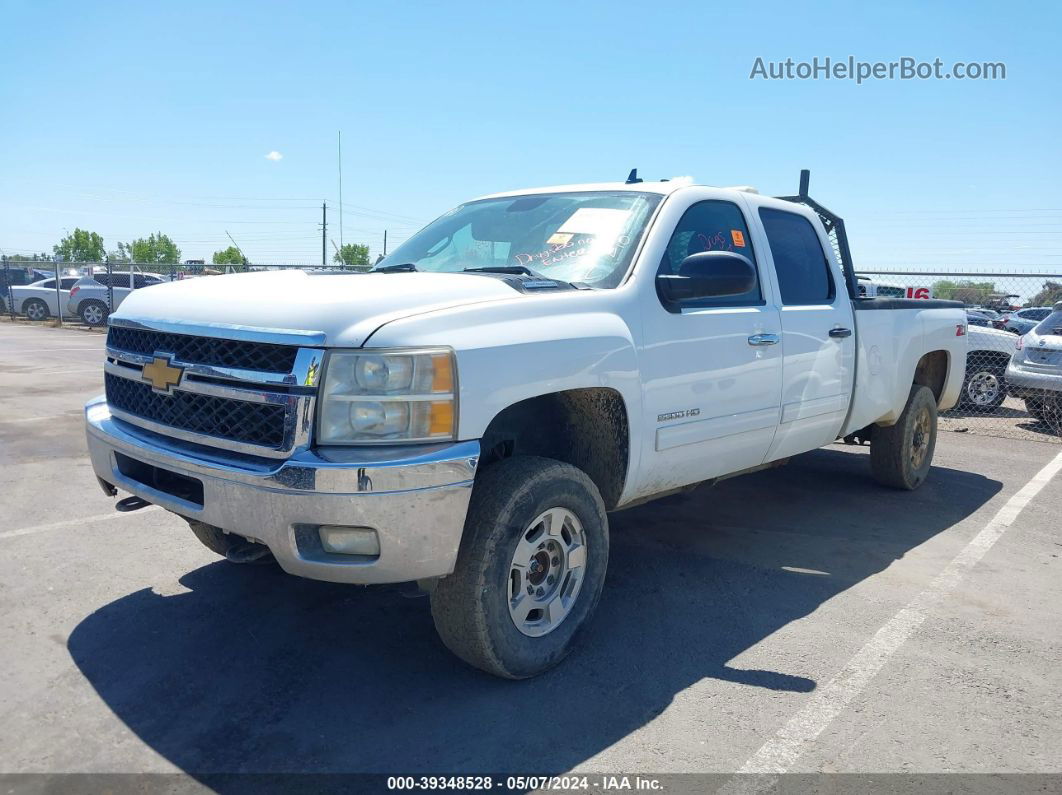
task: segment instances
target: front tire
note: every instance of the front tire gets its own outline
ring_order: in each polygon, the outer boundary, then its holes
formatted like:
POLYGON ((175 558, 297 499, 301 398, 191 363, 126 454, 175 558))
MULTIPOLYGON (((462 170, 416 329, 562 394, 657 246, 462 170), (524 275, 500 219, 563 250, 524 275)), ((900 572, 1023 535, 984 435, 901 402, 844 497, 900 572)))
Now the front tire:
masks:
POLYGON ((526 456, 507 459, 486 469, 476 480, 455 571, 438 582, 431 596, 432 615, 442 642, 457 656, 472 665, 496 676, 513 679, 530 678, 555 666, 572 650, 591 618, 600 597, 608 561, 608 523, 603 502, 595 485, 582 470, 552 459, 526 456))
POLYGON ((907 403, 897 422, 891 426, 874 428, 870 453, 872 475, 880 484, 898 489, 914 490, 924 482, 931 467, 937 432, 937 407, 936 400, 931 390, 925 386, 913 385, 907 403))

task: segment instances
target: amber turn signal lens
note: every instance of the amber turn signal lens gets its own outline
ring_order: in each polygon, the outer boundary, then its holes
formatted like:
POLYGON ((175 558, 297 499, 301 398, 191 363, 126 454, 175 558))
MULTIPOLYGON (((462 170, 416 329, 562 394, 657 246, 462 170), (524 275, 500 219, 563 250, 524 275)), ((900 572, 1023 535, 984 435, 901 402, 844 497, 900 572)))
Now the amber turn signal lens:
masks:
POLYGON ((453 401, 436 401, 431 403, 431 410, 429 428, 429 436, 452 435, 454 422, 453 401))
POLYGON ((454 382, 452 366, 452 357, 445 354, 437 354, 432 356, 432 366, 433 370, 432 385, 432 393, 453 393, 454 382))

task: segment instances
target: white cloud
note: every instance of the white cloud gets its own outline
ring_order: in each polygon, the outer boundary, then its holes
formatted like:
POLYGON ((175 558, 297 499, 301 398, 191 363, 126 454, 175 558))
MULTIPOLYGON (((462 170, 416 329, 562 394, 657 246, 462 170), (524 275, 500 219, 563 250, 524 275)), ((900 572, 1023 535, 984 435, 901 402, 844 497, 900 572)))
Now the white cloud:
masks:
POLYGON ((274 150, 265 155, 266 160, 267 159, 275 162, 280 160, 284 157, 279 151, 274 150))
POLYGON ((690 185, 694 184, 694 178, 691 176, 675 176, 670 178, 670 181, 679 183, 683 185, 690 185))

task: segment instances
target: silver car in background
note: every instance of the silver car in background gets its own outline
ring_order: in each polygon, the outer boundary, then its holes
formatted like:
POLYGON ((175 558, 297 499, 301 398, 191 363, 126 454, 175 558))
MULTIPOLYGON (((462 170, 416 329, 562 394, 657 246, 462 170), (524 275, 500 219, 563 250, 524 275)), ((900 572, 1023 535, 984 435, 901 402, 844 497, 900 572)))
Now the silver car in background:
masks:
POLYGON ((1017 349, 1013 354, 1007 368, 1006 379, 1009 393, 1024 400, 1028 411, 1039 419, 1056 427, 1062 424, 1062 302, 1057 302, 1048 316, 1018 340, 1017 349))
POLYGON ((126 296, 134 290, 164 282, 167 279, 160 274, 137 271, 112 271, 111 273, 100 272, 82 277, 70 291, 67 307, 68 312, 79 317, 87 326, 104 326, 111 311, 119 306, 126 296), (113 307, 109 302, 113 299, 113 307))

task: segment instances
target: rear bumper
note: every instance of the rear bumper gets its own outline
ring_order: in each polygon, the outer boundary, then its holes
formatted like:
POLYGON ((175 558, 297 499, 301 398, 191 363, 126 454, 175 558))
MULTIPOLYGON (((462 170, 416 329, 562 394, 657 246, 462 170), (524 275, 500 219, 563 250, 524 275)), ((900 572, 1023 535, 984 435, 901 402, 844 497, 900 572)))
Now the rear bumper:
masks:
POLYGON ((1042 395, 1046 392, 1062 392, 1062 373, 1056 374, 1029 370, 1017 363, 1012 359, 1007 368, 1006 378, 1008 393, 1017 397, 1036 397, 1042 395))
POLYGON ((267 545, 285 572, 314 579, 363 584, 407 581, 445 575, 453 572, 479 456, 478 441, 426 447, 346 448, 325 452, 302 451, 285 461, 256 463, 244 457, 205 456, 202 449, 144 431, 112 417, 103 396, 86 403, 86 426, 89 452, 95 474, 103 481, 189 519, 195 519, 267 545), (374 558, 330 554, 320 548, 318 529, 322 525, 341 525, 373 528, 378 534, 381 554, 374 558))

